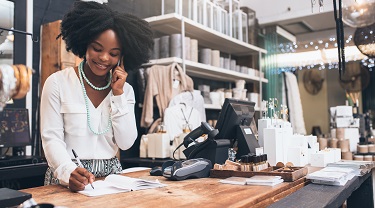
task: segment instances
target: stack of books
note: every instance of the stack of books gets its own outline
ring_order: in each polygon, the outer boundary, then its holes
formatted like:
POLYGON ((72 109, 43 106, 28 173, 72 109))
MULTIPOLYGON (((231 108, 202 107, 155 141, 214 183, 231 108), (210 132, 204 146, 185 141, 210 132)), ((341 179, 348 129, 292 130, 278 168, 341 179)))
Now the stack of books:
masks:
POLYGON ((248 185, 267 186, 274 186, 283 182, 283 178, 282 180, 281 176, 271 176, 257 175, 249 178, 243 177, 230 177, 219 181, 222 183, 240 185, 248 185))

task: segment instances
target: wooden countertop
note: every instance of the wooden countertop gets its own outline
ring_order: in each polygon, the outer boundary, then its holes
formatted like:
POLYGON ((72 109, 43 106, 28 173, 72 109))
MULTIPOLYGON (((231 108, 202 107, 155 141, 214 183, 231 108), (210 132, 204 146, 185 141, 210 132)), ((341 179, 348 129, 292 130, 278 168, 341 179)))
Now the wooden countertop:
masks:
POLYGON ((151 180, 157 179, 162 183, 166 184, 166 187, 136 191, 93 197, 89 197, 78 193, 74 193, 64 187, 55 185, 45 186, 21 190, 25 192, 31 193, 34 200, 38 203, 50 203, 56 206, 77 207, 173 207, 264 207, 271 204, 305 186, 306 181, 304 177, 293 182, 285 182, 274 187, 262 186, 246 186, 225 184, 221 184, 218 178, 212 178, 190 179, 182 181, 172 181, 160 176, 150 176, 148 170, 124 174, 126 176, 151 180))

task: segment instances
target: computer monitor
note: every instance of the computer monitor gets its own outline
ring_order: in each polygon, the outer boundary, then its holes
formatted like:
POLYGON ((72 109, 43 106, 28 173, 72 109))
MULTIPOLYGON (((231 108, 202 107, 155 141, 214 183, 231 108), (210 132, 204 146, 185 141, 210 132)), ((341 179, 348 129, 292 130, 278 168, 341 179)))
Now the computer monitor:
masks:
POLYGON ((31 145, 32 141, 31 142, 29 122, 28 109, 16 108, 5 108, 0 114, 0 148, 5 147, 20 147, 24 146, 31 145))
POLYGON ((255 148, 259 147, 258 141, 255 136, 250 127, 255 111, 254 107, 256 103, 248 101, 226 98, 223 105, 215 128, 219 130, 219 133, 216 137, 216 139, 230 139, 232 148, 238 146, 237 153, 237 158, 250 153, 255 153, 255 148))

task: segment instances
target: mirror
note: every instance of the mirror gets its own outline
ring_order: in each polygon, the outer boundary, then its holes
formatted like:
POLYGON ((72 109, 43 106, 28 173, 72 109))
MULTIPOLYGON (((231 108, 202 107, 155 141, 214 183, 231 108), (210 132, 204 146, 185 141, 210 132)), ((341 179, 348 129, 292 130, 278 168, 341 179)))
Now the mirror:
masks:
MULTIPOLYGON (((12 32, 11 32, 0 30, 0 64, 7 64, 12 65, 13 63, 13 43, 14 37, 12 32)), ((14 26, 14 2, 6 0, 0 0, 0 27, 5 28, 13 28, 14 26)))

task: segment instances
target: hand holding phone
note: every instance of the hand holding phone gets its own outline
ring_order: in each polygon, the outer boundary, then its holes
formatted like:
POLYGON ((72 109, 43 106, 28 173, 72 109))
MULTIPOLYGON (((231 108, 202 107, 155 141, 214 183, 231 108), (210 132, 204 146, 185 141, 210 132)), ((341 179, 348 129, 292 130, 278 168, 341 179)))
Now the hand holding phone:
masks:
POLYGON ((123 88, 127 78, 128 74, 125 70, 124 67, 123 63, 120 61, 124 58, 122 57, 118 62, 116 67, 112 70, 112 76, 111 85, 112 91, 115 96, 117 95, 121 95, 123 92, 123 88))

